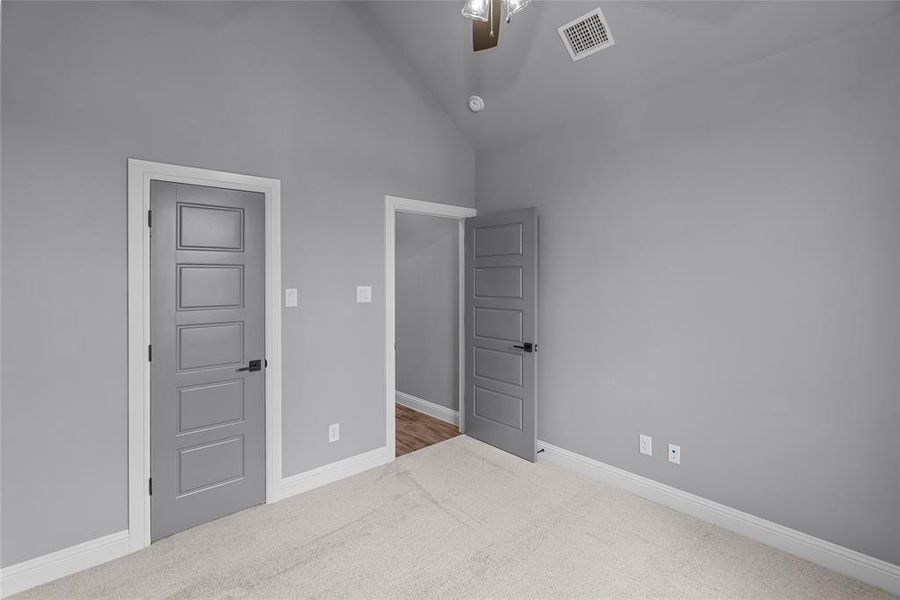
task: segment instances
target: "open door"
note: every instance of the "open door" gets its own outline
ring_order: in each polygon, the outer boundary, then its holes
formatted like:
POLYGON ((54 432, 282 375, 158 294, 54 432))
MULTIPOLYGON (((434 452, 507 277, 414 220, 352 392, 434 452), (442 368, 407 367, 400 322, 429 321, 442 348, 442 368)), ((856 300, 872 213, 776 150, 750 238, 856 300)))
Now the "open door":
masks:
POLYGON ((534 207, 509 212, 466 219, 466 367, 465 434, 533 462, 536 450, 537 365, 537 216, 534 207))

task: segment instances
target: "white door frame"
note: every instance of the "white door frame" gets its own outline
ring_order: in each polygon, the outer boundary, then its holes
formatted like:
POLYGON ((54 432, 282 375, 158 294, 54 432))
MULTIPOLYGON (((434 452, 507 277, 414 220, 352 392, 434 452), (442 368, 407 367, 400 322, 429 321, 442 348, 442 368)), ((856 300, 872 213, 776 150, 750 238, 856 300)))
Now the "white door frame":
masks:
POLYGON ((242 190, 263 193, 265 197, 265 308, 267 368, 265 372, 266 382, 265 413, 266 503, 279 500, 282 476, 281 411, 281 321, 280 180, 134 159, 128 159, 128 483, 128 523, 130 552, 137 551, 150 545, 150 497, 148 487, 150 472, 150 364, 147 350, 150 340, 150 232, 147 215, 150 208, 150 180, 156 180, 242 190))
POLYGON ((465 296, 465 218, 476 216, 476 209, 472 208, 403 198, 391 196, 385 196, 385 298, 386 348, 385 358, 386 447, 389 460, 394 460, 396 455, 395 407, 396 395, 396 365, 395 346, 396 342, 395 319, 395 273, 396 239, 395 226, 397 213, 407 213, 443 217, 457 220, 459 229, 459 314, 458 318, 459 336, 459 430, 464 431, 465 425, 465 296))

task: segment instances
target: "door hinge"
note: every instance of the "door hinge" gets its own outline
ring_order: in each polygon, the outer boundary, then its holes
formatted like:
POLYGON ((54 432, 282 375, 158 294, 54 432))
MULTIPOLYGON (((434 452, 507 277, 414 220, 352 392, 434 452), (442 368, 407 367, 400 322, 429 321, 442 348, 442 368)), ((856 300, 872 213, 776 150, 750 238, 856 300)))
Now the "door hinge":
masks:
POLYGON ((152 485, 152 477, 148 479, 148 487, 149 495, 151 495, 151 497, 153 492, 152 485))
POLYGON ((148 345, 148 362, 152 362, 152 345, 148 345))
POLYGON ((148 210, 148 227, 152 227, 152 210, 148 210))

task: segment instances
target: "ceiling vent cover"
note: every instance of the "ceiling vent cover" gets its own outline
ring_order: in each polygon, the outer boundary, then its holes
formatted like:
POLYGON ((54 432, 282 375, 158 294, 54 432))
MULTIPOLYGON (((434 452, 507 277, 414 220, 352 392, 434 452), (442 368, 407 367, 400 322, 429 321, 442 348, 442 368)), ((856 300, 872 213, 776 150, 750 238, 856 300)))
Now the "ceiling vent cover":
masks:
POLYGON ((576 61, 615 44, 601 9, 597 9, 569 23, 558 28, 559 33, 573 61, 576 61))

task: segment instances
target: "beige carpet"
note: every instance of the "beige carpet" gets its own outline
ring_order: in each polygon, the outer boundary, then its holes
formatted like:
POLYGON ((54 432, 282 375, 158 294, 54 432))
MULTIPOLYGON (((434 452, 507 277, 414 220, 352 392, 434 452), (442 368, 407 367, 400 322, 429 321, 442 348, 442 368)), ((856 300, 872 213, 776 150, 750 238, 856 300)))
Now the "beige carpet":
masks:
POLYGON ((143 551, 21 594, 18 598, 411 598, 887 598, 887 594, 812 564, 611 487, 549 465, 533 465, 463 436, 403 457, 388 465, 273 505, 257 507, 167 538, 143 551))

